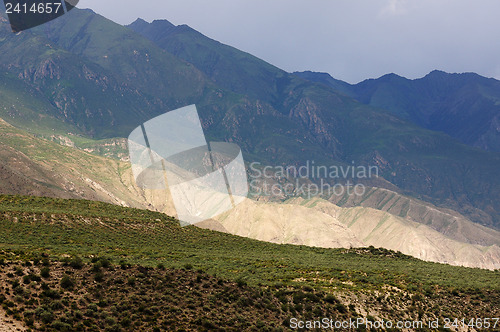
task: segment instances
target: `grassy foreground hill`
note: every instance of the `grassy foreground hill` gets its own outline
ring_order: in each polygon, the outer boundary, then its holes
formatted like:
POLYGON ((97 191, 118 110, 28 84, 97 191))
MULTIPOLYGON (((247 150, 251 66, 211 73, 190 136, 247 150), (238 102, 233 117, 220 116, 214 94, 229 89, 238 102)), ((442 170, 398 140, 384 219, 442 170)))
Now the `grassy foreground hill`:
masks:
POLYGON ((198 228, 193 226, 181 228, 174 219, 160 213, 88 201, 0 195, 0 299, 6 314, 37 331, 102 331, 235 330, 290 330, 290 318, 310 320, 326 317, 338 320, 358 319, 428 322, 437 319, 444 323, 445 319, 498 317, 500 313, 500 272, 457 267, 425 262, 395 252, 371 247, 362 249, 327 249, 267 243, 198 228))

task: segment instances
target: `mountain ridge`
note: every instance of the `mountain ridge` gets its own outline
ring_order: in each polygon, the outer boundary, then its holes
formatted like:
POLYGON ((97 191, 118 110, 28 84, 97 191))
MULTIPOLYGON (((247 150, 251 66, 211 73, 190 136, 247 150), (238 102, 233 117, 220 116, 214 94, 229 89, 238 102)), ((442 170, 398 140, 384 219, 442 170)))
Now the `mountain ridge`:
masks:
POLYGON ((493 78, 487 78, 471 72, 459 73, 448 73, 438 70, 433 70, 422 78, 408 79, 393 73, 384 75, 376 79, 369 79, 353 85, 337 80, 326 73, 302 72, 295 72, 297 76, 329 86, 364 103, 387 111, 401 118, 409 120, 425 128, 446 133, 469 145, 489 151, 500 152, 500 81, 493 78))

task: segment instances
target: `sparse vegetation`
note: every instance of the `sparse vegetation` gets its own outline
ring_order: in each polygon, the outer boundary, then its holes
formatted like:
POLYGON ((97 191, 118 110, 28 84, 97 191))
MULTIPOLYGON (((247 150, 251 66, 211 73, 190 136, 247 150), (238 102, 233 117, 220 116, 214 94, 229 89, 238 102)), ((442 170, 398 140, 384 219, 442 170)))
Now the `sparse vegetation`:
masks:
POLYGON ((35 330, 56 331, 170 331, 174 328, 189 330, 231 329, 284 331, 291 317, 307 318, 328 317, 343 319, 359 316, 361 312, 369 312, 374 318, 397 319, 431 319, 462 316, 498 316, 500 305, 499 272, 457 267, 425 262, 389 250, 374 248, 348 249, 328 249, 266 243, 193 227, 182 228, 172 219, 160 213, 119 207, 103 203, 28 197, 0 196, 0 262, 0 274, 3 280, 0 301, 6 313, 35 330))

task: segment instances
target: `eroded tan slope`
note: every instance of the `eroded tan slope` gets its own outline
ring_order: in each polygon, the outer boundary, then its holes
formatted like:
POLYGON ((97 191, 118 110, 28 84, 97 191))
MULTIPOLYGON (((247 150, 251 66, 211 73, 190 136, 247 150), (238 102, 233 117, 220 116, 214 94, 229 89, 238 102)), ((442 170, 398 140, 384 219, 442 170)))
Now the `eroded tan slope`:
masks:
POLYGON ((305 201, 298 198, 297 203, 325 213, 335 218, 351 229, 364 244, 395 250, 424 260, 462 266, 487 268, 492 269, 500 268, 500 247, 496 245, 483 246, 462 242, 452 239, 425 225, 396 216, 386 212, 370 208, 359 207, 349 208, 339 208, 331 203, 320 199, 305 201))
POLYGON ((143 190, 136 186, 129 163, 96 156, 74 148, 61 145, 37 138, 13 127, 0 119, 0 194, 14 194, 69 198, 79 198, 102 201, 129 207, 146 208, 159 211, 172 211, 172 206, 165 190, 143 190))
POLYGON ((332 195, 329 199, 332 203, 345 207, 352 207, 359 206, 366 207, 388 212, 393 215, 401 217, 405 219, 426 225, 457 241, 488 246, 495 244, 500 246, 500 232, 484 226, 472 222, 458 212, 448 209, 437 207, 429 203, 413 198, 407 197, 390 190, 381 188, 367 188, 365 195, 346 195, 340 196, 332 195))
POLYGON ((372 245, 376 247, 383 247, 404 253, 424 260, 463 266, 493 269, 500 268, 500 249, 497 245, 487 246, 474 245, 457 241, 449 238, 430 227, 395 216, 385 212, 369 208, 358 207, 352 208, 341 208, 327 201, 319 199, 305 200, 299 198, 289 201, 285 204, 271 203, 261 203, 249 200, 238 206, 234 210, 216 218, 230 233, 270 242, 297 244, 330 248, 339 247, 359 247, 372 245))
POLYGON ((233 210, 216 218, 228 232, 233 234, 270 242, 314 246, 331 248, 344 247, 357 247, 363 245, 352 231, 336 219, 320 211, 297 205, 273 203, 260 203, 247 199, 233 210))

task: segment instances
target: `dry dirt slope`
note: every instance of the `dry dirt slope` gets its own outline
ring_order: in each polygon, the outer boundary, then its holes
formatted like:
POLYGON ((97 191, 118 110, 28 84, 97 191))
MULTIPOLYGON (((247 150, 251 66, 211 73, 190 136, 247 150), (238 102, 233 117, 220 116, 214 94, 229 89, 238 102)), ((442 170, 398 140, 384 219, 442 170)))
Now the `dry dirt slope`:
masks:
POLYGON ((396 192, 387 189, 375 188, 368 188, 363 195, 332 195, 328 200, 335 204, 346 208, 360 206, 379 210, 419 223, 424 224, 457 241, 489 246, 493 244, 500 245, 500 232, 473 222, 457 212, 449 209, 441 208, 435 206, 427 202, 401 195, 396 192))
POLYGON ((129 207, 145 208, 160 211, 166 211, 171 209, 164 191, 142 190, 135 185, 129 163, 101 157, 70 147, 61 145, 38 138, 13 127, 0 118, 0 193, 41 196, 64 198, 76 198, 101 201, 129 207))
POLYGON ((27 329, 21 322, 17 321, 14 320, 6 316, 5 312, 1 307, 0 309, 0 332, 11 332, 22 331, 26 331, 27 329))
POLYGON ((231 211, 216 218, 229 233, 275 243, 287 243, 330 248, 375 246, 402 252, 423 260, 461 266, 500 269, 500 248, 496 244, 484 246, 462 242, 452 239, 425 225, 399 217, 383 211, 363 207, 341 208, 327 201, 320 199, 305 200, 301 198, 290 200, 285 204, 271 203, 261 203, 248 200, 231 211))

